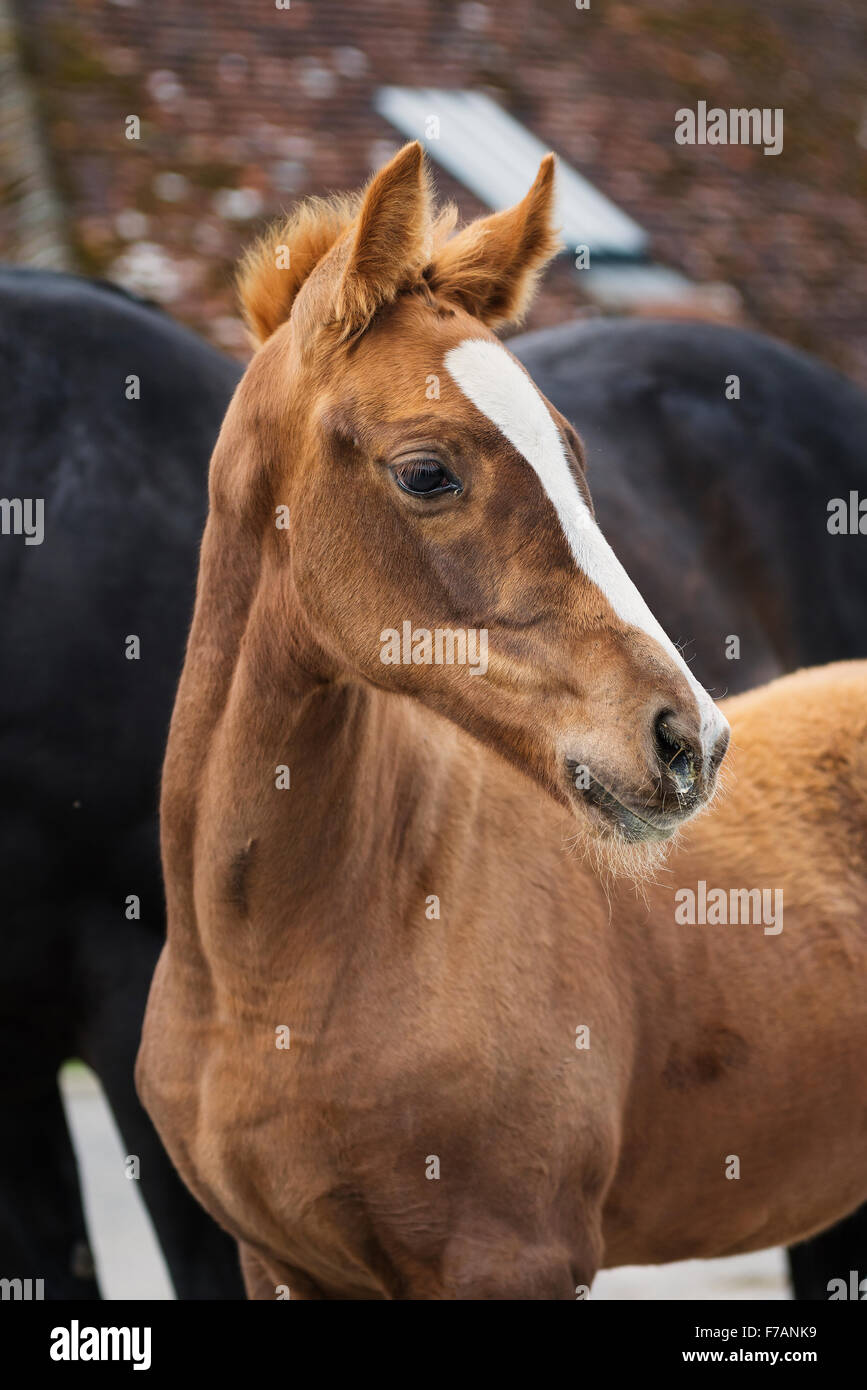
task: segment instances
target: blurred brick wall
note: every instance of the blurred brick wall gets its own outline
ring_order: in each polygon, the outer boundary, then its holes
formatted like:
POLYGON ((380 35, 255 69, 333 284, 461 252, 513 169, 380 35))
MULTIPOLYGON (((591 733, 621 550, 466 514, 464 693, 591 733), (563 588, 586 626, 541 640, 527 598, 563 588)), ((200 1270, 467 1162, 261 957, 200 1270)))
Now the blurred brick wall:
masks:
MULTIPOLYGON (((81 269, 149 289, 168 309, 232 351, 244 353, 230 282, 239 246, 297 195, 356 186, 401 140, 373 110, 372 95, 380 83, 484 89, 575 166, 650 232, 654 257, 701 282, 728 282, 739 291, 745 319, 823 356, 867 384, 867 224, 863 212, 867 111, 861 81, 867 44, 867 4, 856 0, 591 0, 590 10, 576 10, 572 0, 364 0, 293 0, 286 11, 267 0, 21 0, 14 4, 23 66, 33 84, 57 185, 68 209, 71 249, 81 269), (750 147, 681 147, 674 143, 674 111, 702 99, 719 106, 784 107, 786 147, 776 159, 750 147), (126 140, 123 120, 131 113, 142 117, 142 140, 126 140)), ((530 319, 531 326, 560 321, 582 311, 580 277, 562 263, 549 278, 530 319)), ((439 170, 437 183, 469 216, 483 210, 439 170)))

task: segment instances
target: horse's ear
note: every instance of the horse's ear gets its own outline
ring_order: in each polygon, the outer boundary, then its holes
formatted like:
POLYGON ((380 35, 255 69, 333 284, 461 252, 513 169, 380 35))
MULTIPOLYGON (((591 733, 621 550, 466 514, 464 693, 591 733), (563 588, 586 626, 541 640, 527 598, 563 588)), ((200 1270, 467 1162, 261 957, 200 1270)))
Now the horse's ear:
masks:
POLYGON ((390 162, 373 177, 363 195, 348 253, 348 259, 337 290, 335 313, 347 336, 363 329, 381 305, 393 299, 402 288, 418 279, 430 255, 432 226, 430 185, 421 145, 416 141, 404 147, 390 162))
POLYGON ((528 307, 542 269, 562 246, 553 219, 555 188, 555 161, 552 153, 543 159, 533 185, 522 201, 509 209, 472 222, 438 250, 426 275, 432 289, 446 299, 456 300, 473 315, 492 327, 518 321, 528 307))

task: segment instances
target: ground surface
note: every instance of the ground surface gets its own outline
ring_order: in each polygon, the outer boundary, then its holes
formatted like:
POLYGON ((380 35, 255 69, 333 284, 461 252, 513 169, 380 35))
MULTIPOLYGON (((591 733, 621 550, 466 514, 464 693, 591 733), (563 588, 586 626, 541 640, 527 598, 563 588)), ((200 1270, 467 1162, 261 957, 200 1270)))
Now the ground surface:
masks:
MULTIPOLYGON (((126 1177, 122 1144, 93 1073, 79 1064, 71 1064, 62 1072, 62 1089, 84 1184, 86 1214, 101 1288, 108 1299, 160 1300, 174 1298, 173 1288, 135 1182, 126 1177)), ((783 1250, 777 1249, 712 1261, 696 1261, 651 1268, 624 1268, 600 1273, 593 1287, 592 1299, 619 1300, 651 1299, 656 1300, 697 1299, 707 1300, 784 1299, 789 1297, 783 1250)))

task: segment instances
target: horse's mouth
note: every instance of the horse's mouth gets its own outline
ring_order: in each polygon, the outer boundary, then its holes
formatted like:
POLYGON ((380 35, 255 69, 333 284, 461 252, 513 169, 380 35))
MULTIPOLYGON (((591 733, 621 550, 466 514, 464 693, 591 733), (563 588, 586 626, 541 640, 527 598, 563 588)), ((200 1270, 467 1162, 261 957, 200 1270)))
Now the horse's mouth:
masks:
POLYGON ((661 841, 669 838, 682 822, 682 818, 655 813, 645 808, 639 813, 628 806, 599 781, 573 761, 567 760, 571 786, 580 796, 585 804, 589 805, 609 830, 613 828, 621 837, 631 843, 651 841, 661 841), (576 774, 580 772, 584 774, 580 780, 576 774))

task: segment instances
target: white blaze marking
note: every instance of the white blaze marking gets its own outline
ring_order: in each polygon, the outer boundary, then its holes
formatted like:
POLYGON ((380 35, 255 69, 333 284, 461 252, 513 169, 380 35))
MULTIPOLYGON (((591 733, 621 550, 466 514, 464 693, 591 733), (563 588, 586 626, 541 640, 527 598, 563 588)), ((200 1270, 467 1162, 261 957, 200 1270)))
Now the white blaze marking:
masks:
POLYGON ((501 344, 481 339, 467 339, 445 355, 445 366, 460 389, 481 412, 496 425, 513 446, 532 465, 556 511, 577 566, 600 589, 621 621, 641 629, 658 643, 684 674, 696 699, 701 716, 701 737, 705 754, 710 751, 725 726, 724 718, 663 630, 600 531, 571 472, 559 430, 531 379, 501 344))

